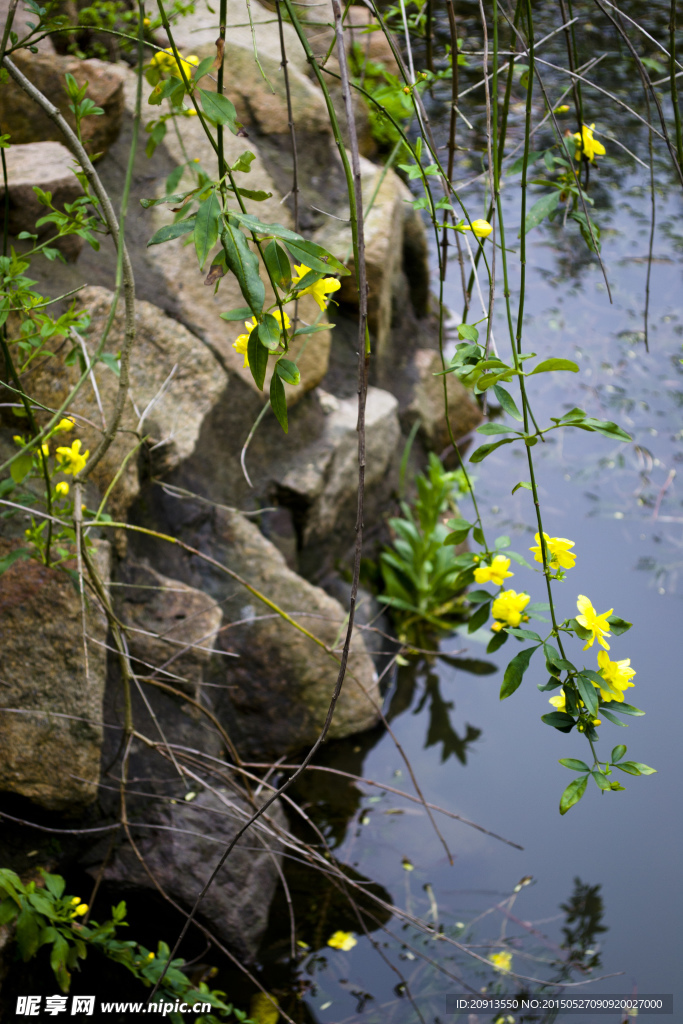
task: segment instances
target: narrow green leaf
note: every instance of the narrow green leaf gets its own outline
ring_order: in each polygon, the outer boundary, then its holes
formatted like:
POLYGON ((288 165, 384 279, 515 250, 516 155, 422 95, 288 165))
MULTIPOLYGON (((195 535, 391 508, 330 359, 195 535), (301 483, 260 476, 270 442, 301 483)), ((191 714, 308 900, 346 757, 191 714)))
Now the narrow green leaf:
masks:
POLYGON ((511 433, 518 433, 515 428, 494 422, 488 422, 490 423, 485 423, 477 428, 477 432, 481 434, 488 435, 511 433))
POLYGON ((242 307, 219 314, 220 318, 230 322, 248 319, 252 316, 252 312, 250 308, 246 307, 242 307))
POLYGON ((270 391, 270 400, 273 411, 280 425, 286 434, 288 431, 288 426, 286 396, 283 383, 278 375, 274 373, 271 380, 270 391))
POLYGON ((195 226, 196 217, 194 215, 190 217, 172 224, 166 225, 158 230, 147 243, 147 247, 166 242, 181 236, 186 233, 193 230, 195 226))
POLYGON ((468 623, 468 633, 473 633, 487 621, 490 613, 490 603, 486 603, 481 605, 471 617, 468 623))
POLYGON ((335 327, 335 324, 329 323, 323 323, 321 324, 316 324, 307 326, 296 330, 292 336, 295 337, 302 335, 308 335, 319 332, 329 330, 335 327))
POLYGON ((531 483, 526 481, 519 481, 514 487, 511 492, 513 495, 518 489, 523 488, 532 491, 533 489, 531 483))
POLYGON ((268 362, 268 351, 261 343, 259 336, 260 326, 250 332, 247 351, 249 367, 255 382, 259 390, 263 390, 264 381, 268 362))
POLYGON ((285 292, 289 290, 292 279, 291 266, 289 258, 286 252, 275 240, 271 240, 266 247, 264 251, 264 258, 266 265, 275 284, 285 292))
POLYGON ((207 257, 218 240, 219 226, 221 215, 221 209, 220 202, 216 193, 212 192, 209 197, 200 204, 196 217, 194 236, 195 249, 200 268, 202 270, 207 257))
POLYGON ((609 712, 604 706, 601 706, 599 710, 599 715, 604 718, 616 725, 622 727, 628 727, 627 723, 623 722, 614 715, 609 712))
POLYGON ((633 440, 632 436, 625 431, 615 423, 611 421, 601 420, 590 417, 585 417, 581 420, 569 425, 573 425, 585 430, 597 432, 611 439, 615 439, 627 442, 633 440))
POLYGON ((542 220, 555 210, 558 206, 560 194, 557 190, 542 197, 531 207, 526 215, 524 230, 525 234, 540 224, 542 220))
POLYGON ((517 637, 524 639, 529 639, 538 641, 539 643, 542 642, 542 638, 535 632, 530 630, 514 627, 510 627, 506 627, 506 632, 517 637))
POLYGON ((602 772, 595 770, 590 773, 593 778, 600 789, 604 791, 612 789, 611 788, 610 782, 607 778, 602 772))
POLYGON ((520 685, 522 681, 523 676, 528 668, 532 656, 537 649, 536 647, 530 647, 519 652, 511 661, 506 668, 503 681, 500 692, 500 700, 505 699, 515 692, 520 685))
POLYGON ((222 233, 221 238, 228 265, 238 279, 242 293, 252 312, 256 317, 260 316, 265 299, 265 287, 259 275, 259 260, 249 247, 246 237, 240 229, 228 224, 222 233))
POLYGON ((598 711, 598 692, 590 679, 583 673, 579 673, 576 679, 577 688, 587 710, 595 717, 597 717, 598 711))
POLYGON ((260 341, 269 351, 274 352, 279 348, 281 339, 281 330, 279 322, 273 315, 268 313, 264 317, 263 321, 258 328, 260 341))
POLYGON ((291 385, 298 385, 300 382, 300 372, 296 364, 284 358, 280 358, 275 365, 275 372, 287 383, 291 385))
POLYGON ((569 733, 575 724, 575 720, 568 713, 556 711, 541 716, 541 720, 546 724, 561 731, 561 732, 569 733))
POLYGON ((515 439, 512 438, 505 438, 499 441, 481 446, 471 455, 469 461, 473 463, 478 463, 482 461, 495 450, 503 445, 510 443, 515 439))
POLYGON ((292 256, 297 262, 321 273, 346 275, 351 274, 349 270, 335 257, 322 247, 310 241, 298 241, 286 240, 287 247, 292 256))
POLYGON ((638 762, 624 761, 614 765, 619 769, 631 775, 638 776, 642 774, 638 762))
POLYGON ((550 358, 539 363, 527 376, 545 372, 558 371, 564 371, 579 372, 579 366, 571 360, 558 358, 550 358))
POLYGON ((572 781, 566 788, 561 796, 560 805, 560 814, 563 815, 573 806, 580 801, 586 789, 588 776, 584 775, 583 777, 572 781))
POLYGON ((201 78, 210 72, 215 61, 215 56, 212 55, 203 59, 197 67, 192 76, 194 86, 196 86, 201 78))
POLYGON ((522 422, 523 418, 512 397, 501 385, 497 384, 492 387, 495 395, 502 408, 517 421, 522 422))
POLYGON ((246 198, 254 200, 252 201, 262 202, 273 196, 272 193, 263 190, 251 189, 243 187, 238 187, 236 191, 246 198))
POLYGON ((646 765, 640 762, 629 762, 637 767, 642 775, 649 775, 657 772, 657 770, 646 765))
POLYGON ((488 654, 494 653, 508 640, 508 634, 504 629, 497 632, 494 632, 492 637, 487 646, 486 651, 488 654))
POLYGON ((200 89, 200 99, 202 107, 207 117, 213 124, 227 125, 236 136, 241 125, 237 120, 235 107, 226 96, 200 89))
POLYGON ((16 941, 22 959, 26 962, 34 956, 39 946, 39 939, 40 927, 38 923, 39 919, 35 912, 25 907, 21 912, 17 920, 16 931, 16 941))
POLYGON ((611 754, 611 762, 614 763, 621 760, 628 750, 626 745, 621 744, 614 747, 611 754))
POLYGON ((625 702, 611 702, 610 707, 611 709, 620 713, 635 716, 644 716, 645 712, 625 702))
POLYGON ((564 758, 559 760, 559 764, 564 766, 573 771, 586 772, 590 771, 589 766, 581 760, 570 758, 564 758))

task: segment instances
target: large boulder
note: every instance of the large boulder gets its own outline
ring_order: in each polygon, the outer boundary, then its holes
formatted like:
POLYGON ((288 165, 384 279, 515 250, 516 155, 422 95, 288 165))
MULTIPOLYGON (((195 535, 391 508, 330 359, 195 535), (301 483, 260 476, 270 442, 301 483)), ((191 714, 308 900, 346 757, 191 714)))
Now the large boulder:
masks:
MULTIPOLYGON (((40 241, 55 234, 55 225, 50 223, 36 229, 36 221, 50 212, 47 207, 40 202, 34 188, 50 193, 54 206, 63 211, 66 203, 72 203, 83 194, 83 189, 74 172, 75 164, 73 156, 59 141, 12 145, 6 152, 9 201, 8 232, 13 236, 25 231, 37 234, 40 241)), ((54 244, 68 260, 74 261, 82 249, 83 240, 80 236, 72 235, 57 240, 54 244)), ((4 221, 4 183, 0 181, 0 230, 4 221)))
POLYGON ((210 596, 177 580, 166 577, 145 564, 124 564, 117 580, 122 595, 116 603, 117 614, 127 630, 130 658, 142 664, 145 673, 154 672, 158 679, 197 698, 222 620, 222 609, 210 596))
MULTIPOLYGON (((207 348, 185 328, 149 302, 137 301, 136 306, 136 337, 130 365, 130 389, 119 433, 92 475, 102 494, 114 480, 125 458, 130 458, 111 495, 110 510, 115 517, 124 515, 137 494, 139 487, 137 461, 132 455, 142 439, 147 437, 146 452, 150 467, 157 475, 167 473, 193 452, 204 417, 221 396, 226 386, 225 375, 207 348)), ((93 451, 100 439, 102 422, 110 420, 119 386, 118 378, 110 366, 100 363, 93 370, 96 388, 91 379, 84 384, 67 411, 77 417, 76 433, 82 440, 83 449, 93 451)), ((66 367, 61 357, 35 362, 25 375, 26 389, 32 397, 49 408, 60 407, 81 374, 80 363, 66 367)), ((79 293, 76 305, 90 315, 90 327, 84 342, 91 357, 109 314, 114 295, 105 288, 91 287, 79 293)), ((124 308, 120 301, 108 338, 107 349, 112 355, 121 349, 124 339, 124 308)))
MULTIPOLYGON (((214 514, 210 529, 201 529, 196 539, 197 546, 251 585, 321 642, 322 646, 224 573, 196 558, 193 567, 202 585, 223 607, 225 625, 219 634, 218 649, 240 657, 216 659, 213 681, 221 684, 216 707, 241 752, 277 756, 312 745, 322 728, 335 685, 347 611, 333 598, 292 571, 279 551, 252 523, 238 513, 220 509, 214 514)), ((347 675, 328 736, 338 739, 374 726, 379 716, 371 701, 380 702, 376 671, 360 635, 356 634, 351 645, 347 675)))
POLYGON ((440 453, 450 445, 450 431, 456 441, 464 437, 478 426, 483 420, 483 414, 471 394, 453 372, 445 376, 448 402, 448 420, 446 414, 444 394, 444 378, 441 373, 443 367, 439 353, 429 349, 418 349, 413 355, 412 366, 408 367, 407 378, 412 380, 412 393, 401 414, 402 424, 408 431, 416 420, 420 423, 422 439, 428 449, 440 453))
MULTIPOLYGON (((85 117, 81 123, 81 136, 84 147, 92 157, 106 152, 117 138, 121 127, 124 107, 123 97, 124 69, 98 59, 80 60, 76 57, 53 54, 33 54, 26 50, 20 50, 12 54, 12 60, 20 71, 58 108, 72 128, 76 126, 73 114, 69 109, 71 102, 65 87, 65 74, 70 73, 80 87, 88 82, 88 97, 103 110, 103 114, 85 117)), ((0 121, 3 131, 10 134, 12 145, 44 141, 63 141, 63 134, 35 102, 11 79, 0 90, 0 121)))
MULTIPOLYGON (((153 877, 170 897, 189 911, 225 848, 254 810, 247 800, 231 789, 218 787, 203 789, 193 802, 166 800, 145 808, 144 821, 152 825, 136 836, 136 845, 153 877)), ((253 959, 267 925, 269 908, 279 879, 278 868, 282 857, 278 831, 286 827, 286 818, 276 803, 236 845, 200 908, 198 916, 237 955, 244 959, 253 959)), ((153 883, 132 849, 124 844, 104 869, 104 879, 127 889, 154 890, 153 883)))
MULTIPOLYGON (((95 597, 89 591, 85 604, 85 622, 80 598, 69 574, 62 569, 50 568, 34 560, 18 560, 0 576, 0 646, 3 656, 0 720, 0 789, 22 795, 48 809, 76 813, 97 798, 102 740, 102 712, 106 672, 107 620, 95 597)), ((104 584, 109 580, 109 544, 99 541, 91 552, 104 584)), ((0 540, 0 555, 7 556, 17 544, 0 540)))

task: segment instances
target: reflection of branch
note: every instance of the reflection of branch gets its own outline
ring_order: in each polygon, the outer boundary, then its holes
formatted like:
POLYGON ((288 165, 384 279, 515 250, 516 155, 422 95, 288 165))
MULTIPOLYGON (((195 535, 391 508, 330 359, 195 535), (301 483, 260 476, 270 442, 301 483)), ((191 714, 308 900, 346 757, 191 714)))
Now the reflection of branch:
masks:
POLYGON ((654 507, 652 519, 655 520, 658 518, 659 509, 664 495, 676 476, 676 470, 672 468, 669 473, 665 482, 660 490, 654 507))

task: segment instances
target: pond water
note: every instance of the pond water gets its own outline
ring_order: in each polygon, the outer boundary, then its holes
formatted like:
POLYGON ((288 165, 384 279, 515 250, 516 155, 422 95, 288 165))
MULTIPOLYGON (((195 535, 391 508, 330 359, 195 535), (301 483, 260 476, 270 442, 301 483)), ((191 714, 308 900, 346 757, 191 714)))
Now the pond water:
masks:
MULTIPOLYGON (((681 198, 661 153, 656 157, 657 221, 653 247, 647 353, 644 342, 643 319, 651 211, 649 171, 609 140, 609 132, 648 163, 647 131, 622 109, 615 110, 587 89, 588 121, 601 121, 607 153, 591 187, 612 303, 597 260, 587 250, 575 225, 544 224, 530 233, 523 348, 544 357, 560 355, 579 362, 581 374, 546 374, 530 389, 534 413, 542 424, 578 405, 593 416, 616 421, 634 436, 628 445, 580 431, 558 432, 534 449, 546 531, 575 540, 576 566, 554 590, 560 618, 573 616, 578 593, 634 623, 632 631, 612 640, 612 658, 630 658, 637 672, 632 700, 647 716, 628 719, 629 731, 604 722, 600 728, 602 757, 617 743, 627 743, 630 756, 658 769, 651 777, 620 776, 627 792, 600 794, 595 786, 564 818, 558 814, 559 795, 572 777, 557 759, 587 756, 585 739, 546 728, 539 718, 550 710, 542 665, 533 663, 520 689, 504 703, 497 696, 511 646, 488 656, 478 636, 453 636, 441 648, 491 665, 488 674, 468 672, 457 659, 401 668, 386 699, 393 730, 414 768, 427 799, 524 846, 522 851, 441 815, 438 824, 455 858, 452 867, 422 808, 364 785, 311 783, 308 798, 342 862, 386 888, 397 906, 465 933, 489 957, 502 935, 521 937, 512 967, 524 975, 543 976, 543 961, 553 955, 567 925, 565 910, 577 878, 593 890, 593 924, 602 924, 584 943, 595 968, 582 979, 616 975, 588 985, 589 993, 673 993, 677 1007, 682 997, 678 927, 681 916, 678 730, 683 710, 680 676, 681 568, 683 564, 683 507, 679 468, 683 458, 683 307, 681 198), (532 879, 510 903, 502 903, 528 875, 532 879), (469 923, 497 905, 470 932, 469 923)), ((417 1013, 397 988, 398 976, 361 934, 353 950, 303 955, 306 1013, 315 1022, 414 1021, 417 1013)), ((504 446, 475 468, 476 489, 488 536, 509 535, 516 551, 527 556, 535 532, 531 494, 513 485, 528 478, 525 453, 504 446)), ((417 941, 409 928, 395 918, 381 934, 387 960, 402 970, 426 1021, 446 1020, 444 994, 461 991, 451 980, 438 976, 402 944, 417 941)), ((413 793, 406 768, 390 735, 377 734, 329 749, 325 763, 413 793)), ((594 73, 595 80, 637 103, 614 39, 583 20, 594 54, 608 53, 594 73)), ((503 195, 508 247, 517 249, 519 177, 508 178, 503 195)), ((482 148, 481 123, 468 111, 474 130, 459 129, 474 153, 459 156, 461 179, 473 174, 482 148)), ((529 591, 534 602, 545 598, 542 576, 515 564, 512 586, 529 591)), ((462 301, 458 267, 450 266, 445 300, 458 322, 462 301)), ((524 88, 514 85, 510 137, 522 137, 524 88)), ((477 184, 463 192, 472 219, 486 215, 486 198, 477 184)), ((510 350, 503 307, 499 301, 493 330, 502 356, 510 350)), ((437 95, 430 109, 439 143, 444 133, 443 98, 437 95)), ((477 41, 475 7, 465 4, 464 34, 477 41)), ((519 277, 518 256, 509 253, 514 308, 519 277)), ((651 27, 661 29, 668 4, 650 9, 651 27)), ((446 965, 449 957, 432 942, 429 953, 446 965)), ((479 79, 474 70, 462 72, 465 85, 479 79)), ((469 1024, 494 1018, 496 1014, 471 1015, 469 1024)), ((546 73, 553 97, 563 88, 546 73)), ((485 972, 474 983, 475 990, 492 980, 485 972)), ((460 508, 466 519, 472 511, 465 497, 460 508)), ((599 1020, 622 1020, 618 1012, 599 1020)), ((355 928, 347 919, 334 927, 355 928)))

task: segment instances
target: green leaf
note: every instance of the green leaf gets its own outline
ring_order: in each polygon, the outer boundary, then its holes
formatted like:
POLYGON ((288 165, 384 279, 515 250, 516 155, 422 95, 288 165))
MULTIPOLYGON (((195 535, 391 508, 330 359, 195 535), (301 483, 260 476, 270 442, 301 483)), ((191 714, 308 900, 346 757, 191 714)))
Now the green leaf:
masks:
POLYGON ((268 351, 262 344, 259 337, 260 330, 260 326, 251 331, 249 337, 247 353, 249 366, 253 378, 259 390, 263 390, 263 388, 268 361, 268 351))
POLYGON ((495 450, 503 445, 510 443, 515 439, 512 438, 505 438, 499 441, 481 446, 471 455, 469 461, 473 463, 478 463, 482 461, 495 450))
POLYGON ((246 150, 240 156, 236 162, 232 165, 231 170, 234 172, 240 171, 238 172, 248 173, 251 169, 251 164, 255 158, 255 154, 250 151, 246 150))
POLYGON ((243 295, 255 317, 260 317, 265 299, 265 287, 259 275, 259 260, 249 247, 246 237, 240 229, 227 224, 221 236, 222 244, 225 252, 227 264, 237 278, 243 295))
POLYGON ((334 273, 347 276, 350 272, 344 265, 325 249, 313 242, 307 241, 294 242, 287 239, 286 245, 293 258, 299 263, 303 264, 312 270, 327 274, 334 273))
POLYGON ((295 337, 302 335, 308 335, 319 332, 329 330, 335 327, 335 324, 329 323, 318 324, 310 325, 296 330, 292 336, 295 337))
POLYGON ((600 789, 604 791, 612 789, 610 782, 604 774, 605 773, 595 770, 590 773, 593 778, 600 789))
POLYGON ((472 615, 468 623, 467 629, 468 633, 473 633, 487 621, 490 613, 490 603, 483 603, 472 615))
POLYGON ((529 639, 538 641, 539 643, 542 642, 542 638, 535 632, 530 630, 514 627, 509 627, 505 627, 506 632, 517 637, 524 639, 529 639))
POLYGON ((194 215, 186 219, 175 223, 166 225, 157 231, 147 243, 147 247, 166 242, 181 236, 186 233, 193 230, 195 226, 196 217, 194 215))
POLYGON ((15 901, 9 897, 0 902, 0 926, 10 923, 17 915, 19 909, 15 901))
POLYGON ((503 681, 500 692, 500 700, 505 699, 515 692, 520 685, 524 674, 528 668, 532 656, 537 649, 536 647, 530 647, 519 652, 511 661, 506 668, 503 681))
POLYGON ((58 934, 53 944, 50 959, 50 963, 58 983, 63 992, 69 991, 71 977, 67 968, 67 964, 69 955, 69 946, 66 940, 62 935, 58 934))
POLYGON ((583 673, 579 673, 576 679, 577 688, 585 706, 593 717, 597 717, 598 711, 598 692, 590 679, 583 673))
POLYGON ((207 257, 217 242, 221 215, 221 206, 217 194, 213 191, 209 197, 200 204, 196 217, 194 237, 195 248, 200 268, 202 270, 207 257))
POLYGON ((453 532, 447 535, 443 542, 446 545, 457 545, 461 543, 466 539, 471 528, 471 524, 463 519, 454 519, 448 521, 447 525, 453 532))
POLYGON ((274 352, 279 348, 282 334, 279 322, 272 314, 266 313, 262 322, 258 328, 260 341, 269 351, 274 352))
POLYGON ((624 761, 614 766, 625 772, 632 775, 649 775, 655 773, 658 771, 642 763, 633 761, 624 761))
POLYGON ((264 260, 274 283, 285 292, 289 290, 291 284, 292 278, 291 266, 289 258, 285 251, 275 240, 271 240, 266 247, 264 253, 264 260))
POLYGON ((486 435, 491 435, 509 433, 518 433, 514 428, 506 425, 493 422, 489 422, 482 425, 477 428, 478 433, 486 435))
POLYGON ((479 332, 477 328, 468 324, 462 323, 457 326, 457 333, 461 339, 471 341, 475 343, 478 341, 479 332))
POLYGON ((506 535, 502 535, 495 539, 494 543, 494 547, 496 551, 500 551, 502 549, 508 548, 510 544, 510 537, 506 535))
POLYGON ((26 548, 18 548, 8 554, 2 558, 0 558, 0 576, 15 562, 20 559, 29 559, 31 554, 30 549, 26 548))
POLYGON ((513 495, 518 489, 523 488, 531 491, 533 490, 532 483, 525 481, 519 481, 514 487, 511 492, 513 495))
POLYGON ((559 191, 554 191, 539 199, 527 212, 524 227, 525 234, 540 224, 542 220, 554 211, 558 206, 560 195, 559 191))
POLYGON ((494 384, 493 390, 496 397, 502 408, 517 421, 522 422, 523 418, 513 399, 507 391, 500 384, 494 384))
POLYGON ((614 747, 611 754, 611 761, 613 764, 618 761, 624 756, 627 751, 626 745, 621 744, 614 747))
POLYGON ((273 411, 280 425, 286 434, 288 431, 288 426, 286 396, 283 383, 277 373, 274 373, 271 379, 270 390, 270 400, 273 411))
POLYGON ((576 634, 581 639, 588 639, 592 635, 591 631, 579 624, 575 618, 568 620, 568 625, 576 634))
POLYGON ((614 715, 609 712, 604 706, 601 706, 599 710, 599 715, 605 718, 609 721, 618 726, 623 727, 627 727, 627 723, 623 722, 614 715))
POLYGON ((508 634, 504 629, 497 632, 494 632, 492 637, 487 646, 486 651, 488 654, 494 653, 508 640, 508 634))
POLYGON ((570 758, 559 759, 559 764, 573 771, 586 772, 590 771, 590 767, 581 760, 570 758))
POLYGON ((615 439, 627 442, 633 440, 632 436, 630 435, 615 423, 611 421, 601 420, 590 417, 586 417, 580 421, 570 424, 589 431, 597 432, 611 439, 615 439))
POLYGON ((235 309, 219 314, 220 318, 230 322, 248 319, 252 316, 252 311, 247 306, 235 309))
POLYGON ((607 618, 607 620, 611 627, 611 631, 616 635, 620 635, 628 631, 632 627, 632 623, 625 620, 617 616, 613 615, 607 618))
POLYGON ((632 716, 644 716, 645 712, 625 702, 610 702, 610 708, 615 711, 632 716))
POLYGON ((299 242, 303 241, 302 236, 291 230, 277 223, 267 224, 261 221, 255 215, 239 213, 232 210, 230 216, 249 230, 257 234, 272 236, 277 238, 299 242))
POLYGON ((10 466, 10 474, 15 483, 21 483, 32 469, 33 463, 31 452, 25 452, 14 459, 10 466))
POLYGON ((488 591, 482 590, 476 590, 468 592, 467 598, 471 604, 479 605, 492 600, 492 596, 488 591))
POLYGON ((58 899, 62 897, 65 887, 65 879, 59 875, 50 874, 46 871, 42 870, 41 873, 46 887, 52 896, 58 899))
POLYGON ((215 125, 227 125, 236 136, 241 125, 237 120, 235 107, 226 96, 200 89, 200 101, 208 120, 215 125))
POLYGON ((215 56, 210 56, 203 59, 198 65, 196 70, 192 76, 193 84, 196 86, 201 78, 210 72, 215 60, 215 56))
POLYGON ((280 358, 275 365, 275 372, 287 383, 297 386, 300 382, 300 372, 296 364, 286 359, 280 358))
POLYGON ((586 789, 588 776, 584 775, 583 777, 572 781, 566 788, 561 796, 560 805, 560 814, 563 815, 573 806, 580 801, 586 789))
POLYGON ((556 371, 564 371, 579 372, 579 366, 571 360, 558 358, 550 358, 539 363, 527 376, 545 372, 556 371))
POLYGON ((235 190, 241 195, 256 202, 263 202, 272 196, 272 192, 267 192, 263 190, 251 189, 243 187, 239 187, 235 190))
POLYGON ((26 962, 34 956, 39 946, 39 938, 40 928, 38 922, 38 918, 34 911, 26 907, 21 912, 17 920, 16 931, 16 940, 18 948, 24 962, 26 962))
POLYGON ((575 721, 572 716, 564 712, 555 711, 542 716, 541 719, 544 723, 565 733, 569 733, 575 724, 575 721))

